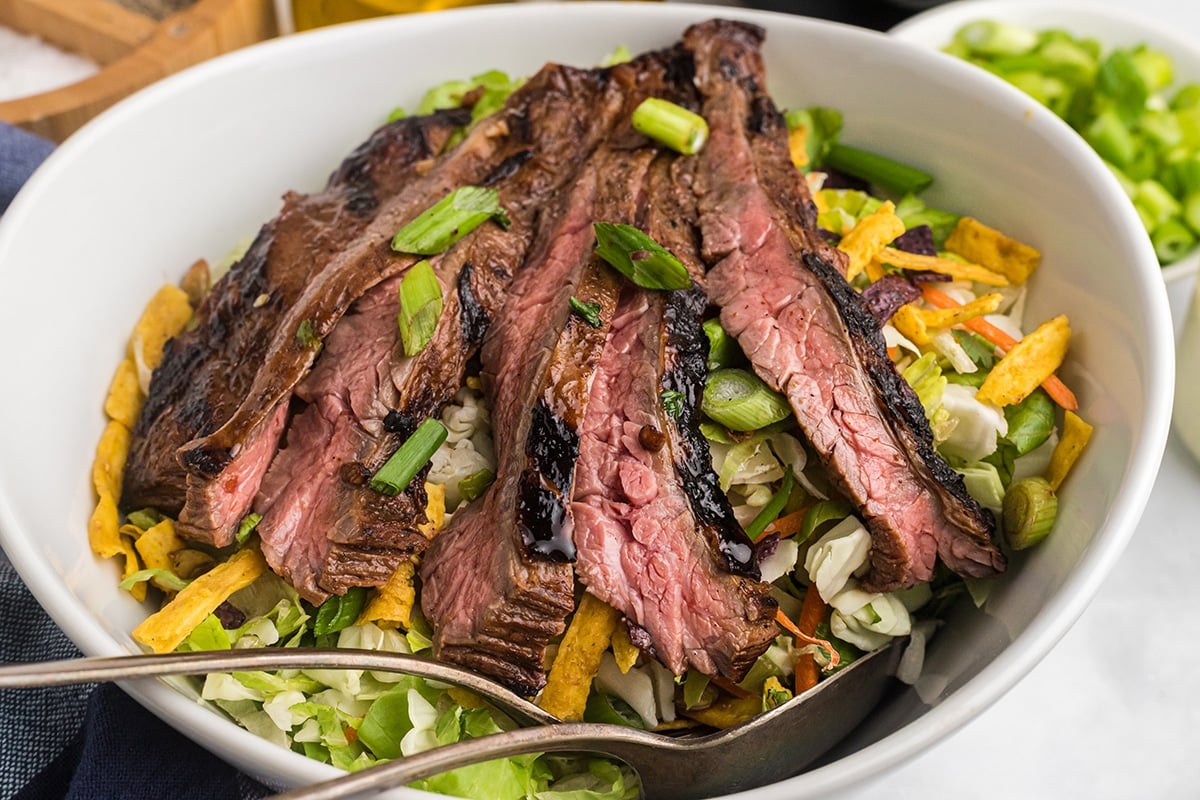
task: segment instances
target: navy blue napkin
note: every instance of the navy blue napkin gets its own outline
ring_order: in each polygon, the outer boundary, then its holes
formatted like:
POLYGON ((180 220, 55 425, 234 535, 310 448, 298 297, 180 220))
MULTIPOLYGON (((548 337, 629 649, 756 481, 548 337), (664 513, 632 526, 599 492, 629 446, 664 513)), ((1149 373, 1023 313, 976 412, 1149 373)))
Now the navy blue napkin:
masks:
MULTIPOLYGON (((0 797, 21 800, 249 800, 268 796, 271 791, 176 732, 113 685, 87 685, 46 689, 0 690, 0 797)), ((78 657, 82 655, 36 602, 5 555, 0 550, 0 662, 42 661, 78 657)), ((53 149, 52 143, 0 122, 0 215, 5 210, 20 187, 53 149)))

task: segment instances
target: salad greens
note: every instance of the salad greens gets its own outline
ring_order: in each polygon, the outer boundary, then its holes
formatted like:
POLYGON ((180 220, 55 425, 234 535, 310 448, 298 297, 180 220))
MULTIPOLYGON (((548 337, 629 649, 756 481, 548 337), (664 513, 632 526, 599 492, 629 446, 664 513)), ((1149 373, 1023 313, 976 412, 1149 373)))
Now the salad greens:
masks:
POLYGON ((1079 133, 1109 165, 1133 203, 1163 265, 1175 262, 1194 248, 1200 235, 1200 83, 1176 84, 1171 57, 1150 44, 1116 47, 1106 51, 1098 40, 1059 29, 1036 30, 996 20, 976 20, 961 27, 944 49, 1007 80, 1053 111, 1079 133))

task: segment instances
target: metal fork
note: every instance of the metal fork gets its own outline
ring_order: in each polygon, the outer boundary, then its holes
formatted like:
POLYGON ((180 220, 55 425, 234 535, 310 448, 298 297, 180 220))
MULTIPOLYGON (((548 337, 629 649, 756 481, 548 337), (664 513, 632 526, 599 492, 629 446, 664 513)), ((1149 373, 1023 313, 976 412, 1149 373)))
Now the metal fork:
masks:
POLYGON ((365 796, 459 767, 496 758, 536 752, 589 752, 607 755, 625 762, 639 774, 645 796, 659 800, 691 800, 755 788, 797 774, 857 726, 880 700, 899 661, 901 648, 895 643, 861 658, 807 692, 739 726, 704 736, 679 737, 608 724, 562 722, 499 684, 463 668, 401 653, 331 648, 239 650, 91 658, 0 667, 0 689, 254 669, 315 668, 352 668, 412 674, 473 690, 510 714, 519 724, 533 726, 449 745, 276 796, 276 800, 328 800, 365 796))

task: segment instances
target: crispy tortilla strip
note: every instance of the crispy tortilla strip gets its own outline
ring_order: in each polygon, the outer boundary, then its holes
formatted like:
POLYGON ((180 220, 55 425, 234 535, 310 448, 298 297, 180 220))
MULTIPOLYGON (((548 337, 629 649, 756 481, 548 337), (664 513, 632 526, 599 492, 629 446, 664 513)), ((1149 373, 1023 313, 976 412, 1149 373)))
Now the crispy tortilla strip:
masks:
MULTIPOLYGON (((176 535, 173 521, 165 518, 163 521, 145 531, 136 539, 135 547, 146 567, 150 569, 159 569, 174 572, 173 554, 185 548, 185 543, 176 535)), ((159 589, 169 592, 169 588, 158 583, 156 579, 151 579, 159 589)))
POLYGON ((915 271, 932 271, 947 275, 957 280, 969 280, 987 285, 1001 287, 1009 285, 1009 279, 1002 274, 975 263, 959 261, 955 259, 936 256, 929 256, 886 247, 879 254, 880 261, 901 269, 915 271))
POLYGON ((632 642, 627 625, 619 624, 614 628, 611 645, 615 661, 622 674, 628 673, 636 664, 640 656, 641 651, 632 642))
POLYGON ((131 430, 135 425, 142 406, 142 397, 136 365, 131 358, 125 358, 119 363, 112 380, 104 407, 105 412, 108 417, 121 423, 131 430))
POLYGON ((1040 252, 985 225, 973 218, 962 217, 945 242, 946 249, 970 261, 981 265, 1008 278, 1013 284, 1020 285, 1026 281, 1040 263, 1040 252))
POLYGON ((1046 473, 1046 479, 1056 493, 1089 441, 1094 427, 1068 409, 1064 414, 1064 423, 1061 437, 1054 449, 1046 473))
POLYGON ((563 720, 582 720, 593 679, 599 670, 602 655, 607 650, 620 617, 617 611, 589 593, 585 593, 564 636, 548 676, 547 683, 538 702, 542 708, 563 720))
POLYGON ((762 712, 762 696, 755 694, 740 698, 727 695, 723 695, 711 705, 702 709, 687 710, 680 713, 698 722, 720 729, 732 727, 753 718, 762 712))
POLYGON ((152 371, 161 363, 162 351, 165 342, 177 334, 191 318, 193 311, 186 292, 175 285, 167 284, 160 288, 147 304, 135 327, 131 337, 128 355, 134 359, 139 348, 142 363, 152 371))
POLYGON ((846 276, 847 280, 852 280, 859 274, 897 237, 905 232, 904 222, 895 214, 895 204, 887 200, 876 210, 862 219, 846 234, 838 245, 838 249, 847 254, 849 261, 846 276))
POLYGON ((1043 324, 1015 344, 996 364, 978 391, 977 398, 980 402, 990 402, 1003 406, 1019 403, 1060 367, 1066 354, 1071 333, 1067 317, 1059 316, 1043 324))
POLYGON ((119 530, 119 516, 117 507, 120 497, 123 470, 130 444, 130 430, 119 422, 111 420, 105 428, 96 449, 92 471, 93 486, 97 496, 97 504, 89 521, 89 543, 94 553, 103 558, 113 557, 124 552, 119 530))
POLYGON ((926 328, 925 321, 918 308, 912 303, 906 303, 896 310, 891 320, 891 324, 907 339, 917 346, 928 346, 931 340, 926 328))
POLYGON ((392 628, 401 627, 407 630, 411 625, 411 618, 416 596, 414 583, 415 565, 412 560, 401 563, 384 585, 380 587, 360 614, 356 624, 372 622, 382 628, 392 628))
POLYGON ((970 319, 988 314, 994 313, 1000 306, 1004 298, 998 293, 990 293, 967 303, 953 308, 941 309, 920 309, 918 312, 927 328, 946 328, 963 323, 970 319))
POLYGON ((266 561, 257 549, 248 548, 236 552, 230 559, 195 579, 160 610, 146 619, 133 630, 133 638, 158 653, 170 652, 177 648, 200 623, 233 593, 249 585, 267 570, 266 561))
POLYGON ((450 698, 457 704, 466 709, 485 708, 489 705, 481 696, 470 690, 456 686, 449 686, 446 691, 450 698))
MULTIPOLYGON (((133 544, 127 538, 121 537, 120 541, 125 559, 122 575, 122 581, 128 579, 141 569, 138 556, 133 544)), ((140 581, 130 586, 129 593, 139 602, 145 600, 147 591, 145 581, 140 581)))
POLYGON ((190 304, 194 307, 198 307, 203 298, 211 288, 212 279, 210 267, 205 259, 201 258, 194 262, 184 274, 180 281, 180 287, 186 294, 190 304))
POLYGON ((427 496, 426 514, 429 521, 418 526, 418 530, 428 539, 432 539, 444 526, 446 514, 445 495, 445 486, 440 484, 425 483, 424 485, 427 496))

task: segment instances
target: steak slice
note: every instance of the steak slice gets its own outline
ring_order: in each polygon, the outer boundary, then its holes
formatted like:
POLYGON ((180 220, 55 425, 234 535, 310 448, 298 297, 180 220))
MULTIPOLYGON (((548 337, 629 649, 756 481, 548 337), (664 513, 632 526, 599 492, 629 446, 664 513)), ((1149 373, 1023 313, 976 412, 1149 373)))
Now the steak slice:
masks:
MULTIPOLYGON (((739 525, 712 469, 708 445, 699 430, 698 408, 706 374, 707 340, 700 325, 708 300, 700 288, 665 293, 625 288, 593 385, 582 437, 574 501, 576 572, 589 591, 624 614, 627 621, 645 630, 653 653, 677 675, 690 666, 708 675, 739 681, 777 634, 769 585, 759 582, 752 544, 739 525), (678 411, 668 414, 661 398, 665 391, 678 392, 678 411)), ((669 172, 672 159, 656 161, 649 194, 656 199, 646 223, 652 236, 701 274, 690 223, 696 214, 690 188, 678 185, 669 172)))
POLYGON ((328 336, 321 357, 295 393, 308 404, 292 426, 320 424, 334 405, 345 424, 328 427, 329 437, 305 437, 302 449, 289 443, 272 465, 263 485, 283 485, 281 492, 261 493, 254 509, 264 515, 258 527, 267 562, 314 604, 353 585, 373 585, 425 545, 424 473, 417 476, 398 498, 388 498, 345 476, 374 474, 423 419, 436 416, 461 387, 467 362, 476 354, 483 337, 529 247, 539 209, 579 172, 580 158, 595 148, 606 130, 591 112, 605 91, 591 73, 556 67, 557 93, 547 95, 515 133, 525 144, 481 182, 496 187, 511 224, 483 226, 432 262, 444 296, 444 308, 433 337, 419 354, 406 358, 396 322, 398 277, 382 282, 357 301, 328 336), (330 571, 331 561, 352 546, 370 547, 369 571, 330 571), (360 516, 342 516, 337 528, 329 528, 329 509, 347 508, 374 513, 374 527, 360 527, 360 516), (314 476, 309 465, 331 463, 342 465, 314 476), (331 529, 345 534, 342 543, 331 541, 331 529))
POLYGON ((697 184, 705 257, 712 265, 708 278, 712 300, 721 307, 722 325, 738 340, 759 376, 788 397, 805 436, 847 498, 854 503, 872 533, 871 566, 863 585, 880 592, 930 580, 938 555, 955 573, 989 577, 1005 570, 1005 558, 993 540, 993 519, 967 493, 960 477, 935 453, 929 427, 918 398, 890 363, 878 326, 861 296, 846 283, 841 259, 819 236, 814 223, 815 211, 802 177, 789 161, 784 122, 764 91, 765 81, 760 51, 762 30, 742 23, 712 21, 688 29, 684 45, 695 54, 697 81, 712 134, 698 161, 697 184))
MULTIPOLYGON (((479 670, 526 694, 534 694, 544 683, 543 658, 548 639, 562 632, 574 602, 572 523, 568 507, 582 427, 593 378, 620 289, 619 277, 593 254, 592 221, 635 218, 645 199, 642 189, 652 150, 623 151, 605 147, 590 160, 560 212, 543 227, 530 260, 512 282, 509 297, 487 335, 482 352, 484 386, 490 397, 497 458, 497 478, 487 493, 457 516, 434 541, 422 563, 422 608, 434 627, 434 656, 479 670), (569 298, 598 305, 602 324, 596 328, 570 310, 569 298)), ((623 125, 644 94, 625 88, 637 77, 639 90, 650 81, 640 75, 647 67, 629 64, 614 66, 614 103, 623 125)))
POLYGON ((279 216, 264 226, 245 255, 208 294, 197 311, 197 326, 167 342, 161 365, 154 371, 147 399, 134 430, 121 495, 126 508, 153 506, 174 517, 188 510, 179 527, 181 534, 223 546, 248 508, 282 431, 286 410, 274 403, 226 466, 221 481, 198 479, 179 458, 179 448, 218 429, 246 398, 287 311, 300 300, 315 275, 369 225, 379 204, 416 175, 415 166, 439 152, 454 131, 469 119, 469 112, 457 110, 424 117, 400 120, 383 127, 343 162, 323 191, 310 195, 287 193, 279 216))

